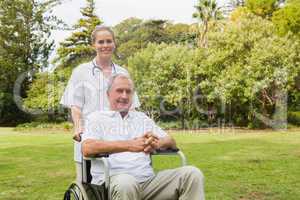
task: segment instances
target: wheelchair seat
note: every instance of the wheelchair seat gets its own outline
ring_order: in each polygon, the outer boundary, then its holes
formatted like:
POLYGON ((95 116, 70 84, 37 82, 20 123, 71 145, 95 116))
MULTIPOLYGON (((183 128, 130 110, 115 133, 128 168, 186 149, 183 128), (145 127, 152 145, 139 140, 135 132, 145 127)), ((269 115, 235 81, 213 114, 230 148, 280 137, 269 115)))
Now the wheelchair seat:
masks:
MULTIPOLYGON (((82 181, 73 181, 66 191, 64 195, 64 200, 110 200, 109 189, 109 184, 110 180, 109 173, 109 165, 108 160, 109 154, 99 154, 89 158, 84 157, 82 161, 82 169, 81 173, 82 181), (100 185, 96 185, 91 183, 92 177, 90 172, 91 168, 91 160, 98 160, 102 162, 104 166, 104 176, 105 174, 104 182, 100 185)), ((176 155, 180 156, 181 161, 181 165, 184 166, 187 164, 186 158, 182 151, 177 148, 171 149, 157 150, 150 154, 151 158, 156 155, 176 155)))

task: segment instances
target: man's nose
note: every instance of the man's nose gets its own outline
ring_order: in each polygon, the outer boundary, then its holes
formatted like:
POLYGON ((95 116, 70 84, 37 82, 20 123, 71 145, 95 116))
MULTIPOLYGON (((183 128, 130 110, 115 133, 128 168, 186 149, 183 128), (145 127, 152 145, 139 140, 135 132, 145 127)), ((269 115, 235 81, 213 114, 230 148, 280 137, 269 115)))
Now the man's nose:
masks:
POLYGON ((123 99, 124 98, 128 98, 129 95, 128 94, 126 91, 123 91, 121 95, 123 99))

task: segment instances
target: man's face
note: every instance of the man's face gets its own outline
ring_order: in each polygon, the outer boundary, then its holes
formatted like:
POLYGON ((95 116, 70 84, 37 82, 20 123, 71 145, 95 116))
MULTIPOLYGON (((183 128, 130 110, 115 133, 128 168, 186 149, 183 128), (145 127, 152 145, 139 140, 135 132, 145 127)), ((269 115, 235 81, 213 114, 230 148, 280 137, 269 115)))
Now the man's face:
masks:
POLYGON ((119 112, 123 111, 127 111, 130 109, 132 102, 133 90, 133 86, 131 81, 126 78, 122 77, 117 77, 114 81, 112 86, 110 90, 108 92, 108 97, 110 104, 111 110, 119 111, 119 112))

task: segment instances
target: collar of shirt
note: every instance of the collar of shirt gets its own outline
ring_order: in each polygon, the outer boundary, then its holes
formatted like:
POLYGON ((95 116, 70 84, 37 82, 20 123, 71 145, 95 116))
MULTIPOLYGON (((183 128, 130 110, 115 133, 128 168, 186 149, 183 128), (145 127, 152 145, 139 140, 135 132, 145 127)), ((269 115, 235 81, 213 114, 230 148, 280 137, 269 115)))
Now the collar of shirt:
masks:
MULTIPOLYGON (((102 71, 102 67, 98 65, 97 66, 96 58, 96 56, 92 61, 93 70, 94 72, 94 68, 98 69, 98 70, 102 71)), ((112 69, 112 73, 117 73, 116 68, 114 63, 112 61, 111 65, 112 69)))
POLYGON ((122 117, 120 113, 121 112, 115 111, 102 111, 102 114, 106 115, 112 118, 118 118, 126 120, 128 119, 132 119, 135 115, 134 116, 135 111, 128 111, 127 115, 123 118, 122 117))

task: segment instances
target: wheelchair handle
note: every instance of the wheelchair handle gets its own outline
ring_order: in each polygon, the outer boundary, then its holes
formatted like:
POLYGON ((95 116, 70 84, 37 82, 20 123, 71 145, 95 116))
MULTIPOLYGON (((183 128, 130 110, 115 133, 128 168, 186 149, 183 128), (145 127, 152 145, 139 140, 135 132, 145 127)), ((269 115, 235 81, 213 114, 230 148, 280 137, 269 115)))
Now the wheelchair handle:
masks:
POLYGON ((177 155, 179 156, 181 160, 181 164, 182 166, 186 166, 187 164, 187 160, 184 154, 180 149, 176 148, 169 148, 167 149, 159 149, 155 151, 150 154, 151 156, 158 155, 177 155))

